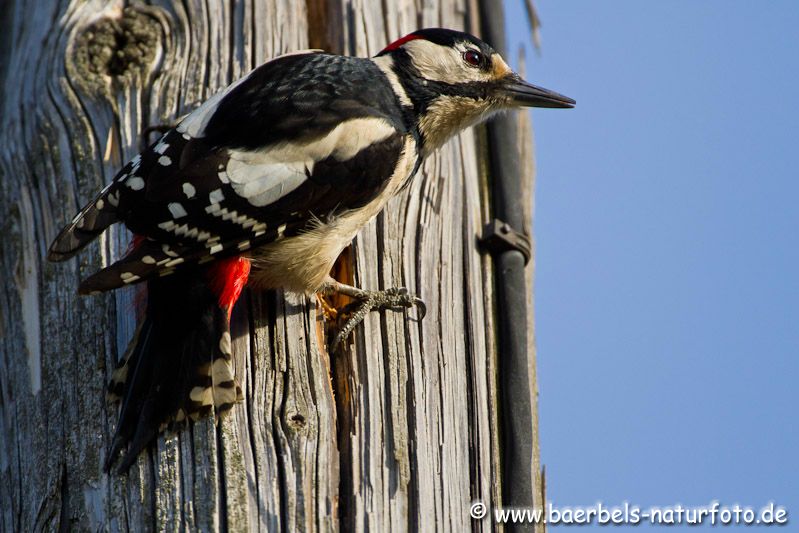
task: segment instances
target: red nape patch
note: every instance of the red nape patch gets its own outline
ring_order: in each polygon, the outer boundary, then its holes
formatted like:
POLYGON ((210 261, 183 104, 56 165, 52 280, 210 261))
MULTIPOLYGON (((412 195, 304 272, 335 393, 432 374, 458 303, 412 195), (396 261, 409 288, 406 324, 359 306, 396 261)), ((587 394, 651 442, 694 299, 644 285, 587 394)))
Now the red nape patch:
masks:
POLYGON ((412 40, 419 39, 423 39, 423 37, 419 35, 413 34, 409 34, 393 42, 384 48, 381 52, 389 52, 395 50, 400 47, 404 44, 412 40))
POLYGON ((208 277, 211 289, 217 295, 220 307, 227 310, 229 319, 233 307, 248 279, 250 271, 250 261, 242 257, 234 257, 217 260, 211 265, 208 272, 208 277))

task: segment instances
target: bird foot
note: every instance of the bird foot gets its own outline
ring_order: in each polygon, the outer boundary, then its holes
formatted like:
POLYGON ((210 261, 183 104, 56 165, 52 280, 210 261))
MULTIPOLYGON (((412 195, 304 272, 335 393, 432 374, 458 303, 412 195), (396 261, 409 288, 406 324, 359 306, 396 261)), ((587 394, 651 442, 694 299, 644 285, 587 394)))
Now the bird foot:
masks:
POLYGON ((329 281, 322 290, 323 295, 343 294, 357 300, 338 311, 338 318, 344 321, 333 342, 332 346, 339 346, 364 319, 368 313, 374 310, 397 309, 416 307, 420 310, 418 320, 422 320, 426 314, 426 306, 424 301, 412 294, 404 287, 373 291, 368 291, 333 281, 329 281))

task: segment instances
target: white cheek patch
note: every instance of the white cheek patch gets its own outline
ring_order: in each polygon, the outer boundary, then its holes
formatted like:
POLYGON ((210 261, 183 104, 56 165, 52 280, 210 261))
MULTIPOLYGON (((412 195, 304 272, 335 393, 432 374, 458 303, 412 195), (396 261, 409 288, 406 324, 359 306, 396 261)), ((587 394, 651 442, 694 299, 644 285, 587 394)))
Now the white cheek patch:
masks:
POLYGON ((464 43, 459 43, 453 48, 438 45, 423 39, 414 39, 403 46, 412 55, 413 63, 423 78, 431 80, 454 84, 472 81, 478 82, 491 80, 491 75, 478 68, 467 65, 463 59, 463 54, 468 48, 464 43))
POLYGON ((237 194, 245 198, 254 206, 261 207, 272 203, 301 186, 312 172, 316 163, 331 157, 340 161, 349 160, 365 148, 377 142, 384 140, 397 131, 383 119, 375 118, 360 118, 350 120, 340 124, 324 136, 305 142, 286 142, 258 151, 229 151, 229 160, 225 170, 231 185, 237 194))

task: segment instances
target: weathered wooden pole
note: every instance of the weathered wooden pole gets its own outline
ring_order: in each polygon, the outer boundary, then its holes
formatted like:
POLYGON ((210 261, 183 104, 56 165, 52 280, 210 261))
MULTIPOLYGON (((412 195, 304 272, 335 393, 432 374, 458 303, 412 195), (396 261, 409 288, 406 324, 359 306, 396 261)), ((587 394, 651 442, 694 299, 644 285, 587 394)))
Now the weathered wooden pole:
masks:
POLYGON ((31 3, 7 0, 0 14, 0 263, 3 274, 0 308, 0 531, 74 530, 439 530, 492 529, 490 520, 472 521, 468 505, 477 498, 490 506, 501 501, 501 430, 499 426, 498 354, 492 260, 476 246, 484 224, 493 219, 485 128, 466 132, 429 159, 415 182, 363 231, 342 260, 339 274, 366 288, 405 286, 425 299, 429 315, 419 323, 413 313, 372 313, 343 353, 329 355, 316 300, 283 293, 248 293, 234 312, 234 360, 246 399, 218 427, 208 418, 179 433, 166 435, 123 476, 105 476, 102 465, 116 419, 116 406, 105 403, 105 384, 135 325, 132 288, 86 299, 76 296, 77 281, 115 259, 127 245, 128 234, 118 227, 71 262, 51 265, 44 260, 46 248, 58 229, 139 150, 140 134, 149 125, 171 122, 235 79, 274 55, 311 46, 354 55, 372 55, 396 37, 420 27, 444 26, 480 33, 477 0, 390 0, 378 3, 364 0, 245 0, 229 2, 154 0, 150 4, 70 0, 31 3))

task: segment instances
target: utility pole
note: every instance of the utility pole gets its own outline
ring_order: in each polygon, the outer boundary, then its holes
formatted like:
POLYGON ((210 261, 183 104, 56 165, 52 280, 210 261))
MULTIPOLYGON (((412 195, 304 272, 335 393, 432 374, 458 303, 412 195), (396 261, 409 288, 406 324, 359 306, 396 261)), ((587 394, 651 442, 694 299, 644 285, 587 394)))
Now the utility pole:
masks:
MULTIPOLYGON (((427 160, 413 184, 368 225, 339 261, 335 275, 365 288, 406 287, 426 300, 428 313, 423 322, 415 321, 415 311, 371 313, 342 352, 328 353, 325 326, 316 299, 279 292, 246 292, 233 314, 234 361, 245 398, 218 426, 208 417, 177 433, 165 435, 122 476, 103 474, 102 465, 116 422, 117 406, 105 403, 105 386, 135 327, 135 288, 89 297, 76 296, 77 281, 124 253, 129 237, 123 227, 114 229, 74 260, 56 265, 45 262, 46 249, 58 229, 139 150, 142 131, 148 126, 170 123, 254 67, 279 54, 309 47, 362 56, 374 55, 387 43, 419 27, 449 27, 481 34, 479 1, 260 0, 229 2, 154 0, 148 4, 73 0, 32 3, 8 0, 0 15, 0 263, 4 273, 0 296, 0 531, 105 530, 255 530, 278 531, 493 530, 491 518, 472 520, 468 510, 475 499, 490 507, 502 503, 502 413, 498 375, 501 358, 493 259, 477 245, 486 224, 494 219, 487 128, 468 130, 427 160)), ((526 115, 518 114, 523 210, 532 211, 531 137, 526 115)), ((535 390, 530 390, 533 461, 528 472, 540 495, 535 390)), ((530 363, 534 369, 532 330, 527 329, 530 363)), ((533 265, 524 268, 529 285, 533 265)))

